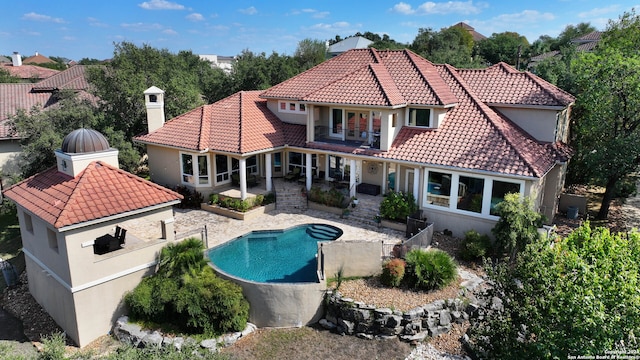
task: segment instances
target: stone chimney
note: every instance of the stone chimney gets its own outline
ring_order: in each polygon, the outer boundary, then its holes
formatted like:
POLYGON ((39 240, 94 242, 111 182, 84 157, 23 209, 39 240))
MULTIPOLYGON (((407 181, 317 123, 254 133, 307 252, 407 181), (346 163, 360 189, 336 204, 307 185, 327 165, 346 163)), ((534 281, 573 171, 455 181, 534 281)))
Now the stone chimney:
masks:
POLYGON ((12 64, 14 67, 21 66, 22 64, 22 59, 21 55, 17 52, 13 52, 12 57, 12 64))
POLYGON ((164 107, 164 103, 163 99, 164 95, 164 91, 154 86, 153 86, 144 91, 145 98, 145 102, 147 113, 147 119, 148 133, 151 133, 156 130, 162 127, 165 121, 164 107))

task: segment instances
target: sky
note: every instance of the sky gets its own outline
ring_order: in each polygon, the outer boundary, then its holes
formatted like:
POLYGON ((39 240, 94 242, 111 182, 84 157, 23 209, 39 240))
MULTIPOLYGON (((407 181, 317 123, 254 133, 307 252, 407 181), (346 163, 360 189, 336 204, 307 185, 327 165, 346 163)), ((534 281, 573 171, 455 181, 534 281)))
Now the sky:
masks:
POLYGON ((0 14, 0 54, 9 55, 16 51, 26 57, 38 52, 46 56, 57 56, 75 60, 86 58, 106 59, 113 57, 114 43, 126 41, 139 45, 146 44, 174 52, 189 50, 196 54, 237 55, 246 49, 256 53, 293 55, 300 40, 307 39, 329 40, 338 35, 344 38, 359 32, 368 31, 387 36, 401 43, 411 43, 421 27, 437 30, 462 22, 469 24, 478 32, 488 37, 495 33, 513 31, 525 36, 531 44, 542 35, 556 37, 566 26, 586 22, 603 31, 609 19, 615 20, 626 11, 636 8, 640 0, 542 0, 530 1, 498 0, 476 1, 370 0, 366 1, 330 0, 251 0, 216 1, 212 0, 105 0, 101 1, 75 0, 11 0, 3 4, 0 14))

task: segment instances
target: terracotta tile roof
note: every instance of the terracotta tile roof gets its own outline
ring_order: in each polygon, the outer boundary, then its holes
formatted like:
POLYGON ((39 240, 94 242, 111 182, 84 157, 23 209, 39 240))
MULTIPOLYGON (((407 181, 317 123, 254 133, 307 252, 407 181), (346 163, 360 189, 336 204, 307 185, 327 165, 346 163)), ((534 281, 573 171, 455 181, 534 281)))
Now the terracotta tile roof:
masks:
POLYGON ((456 71, 464 78, 471 90, 475 92, 483 102, 491 104, 554 106, 564 107, 574 102, 575 98, 570 94, 529 72, 521 72, 505 63, 500 63, 484 69, 460 69, 456 71))
POLYGON ((424 129, 404 127, 397 136, 389 151, 375 155, 385 158, 465 169, 487 171, 506 174, 534 177, 540 177, 554 165, 556 160, 562 160, 564 156, 570 155, 564 146, 561 151, 557 151, 556 147, 538 142, 509 120, 495 112, 476 97, 473 92, 469 91, 470 87, 460 75, 458 70, 448 65, 439 66, 439 73, 459 99, 459 104, 448 112, 445 122, 437 129, 424 129))
POLYGON ((339 56, 326 61, 307 71, 266 90, 261 96, 265 98, 290 99, 301 101, 353 105, 370 105, 387 107, 408 104, 440 106, 455 104, 457 100, 437 74, 435 66, 427 60, 408 50, 390 50, 380 51, 371 48, 351 50, 339 56))
POLYGON ((36 53, 36 55, 29 57, 25 58, 22 60, 23 64, 36 64, 51 63, 55 63, 55 61, 45 56, 36 53))
POLYGON ((259 98, 261 91, 243 91, 230 96, 213 104, 203 106, 176 117, 165 123, 163 127, 149 134, 142 135, 135 138, 138 142, 175 147, 198 151, 208 150, 229 152, 241 154, 283 146, 288 143, 300 144, 300 138, 305 139, 306 133, 304 126, 286 125, 267 108, 266 100, 259 98))
POLYGON ((12 64, 4 64, 2 68, 7 71, 13 76, 23 79, 45 79, 56 74, 60 72, 59 70, 50 69, 39 66, 34 65, 30 65, 12 66, 12 64))
POLYGON ((89 89, 90 85, 86 78, 87 70, 90 66, 77 65, 71 67, 33 85, 34 90, 61 89, 76 90, 76 91, 89 89))
POLYGON ((4 195, 35 215, 57 228, 99 219, 149 207, 154 205, 169 204, 181 199, 182 195, 99 161, 95 161, 90 163, 84 171, 74 178, 51 168, 25 180, 5 190, 4 195))
POLYGON ((52 96, 54 90, 60 90, 64 89, 78 91, 80 96, 95 102, 95 97, 85 91, 89 88, 89 84, 85 77, 87 66, 78 65, 57 73, 51 77, 37 83, 28 83, 0 84, 0 139, 7 138, 16 138, 17 134, 10 134, 10 129, 7 120, 10 116, 15 115, 19 109, 28 110, 35 106, 45 109, 57 103, 52 96))

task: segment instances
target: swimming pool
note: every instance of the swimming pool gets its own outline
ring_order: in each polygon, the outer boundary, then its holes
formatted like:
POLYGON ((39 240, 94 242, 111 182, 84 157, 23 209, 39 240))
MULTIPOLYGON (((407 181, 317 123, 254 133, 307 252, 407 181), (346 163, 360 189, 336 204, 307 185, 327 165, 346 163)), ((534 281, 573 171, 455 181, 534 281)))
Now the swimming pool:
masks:
POLYGON ((334 226, 326 224, 307 224, 296 226, 283 230, 254 231, 234 239, 224 244, 209 250, 208 255, 211 262, 220 270, 236 277, 251 281, 269 283, 295 283, 318 282, 316 257, 318 249, 318 241, 331 241, 337 239, 343 234, 342 230, 334 226))

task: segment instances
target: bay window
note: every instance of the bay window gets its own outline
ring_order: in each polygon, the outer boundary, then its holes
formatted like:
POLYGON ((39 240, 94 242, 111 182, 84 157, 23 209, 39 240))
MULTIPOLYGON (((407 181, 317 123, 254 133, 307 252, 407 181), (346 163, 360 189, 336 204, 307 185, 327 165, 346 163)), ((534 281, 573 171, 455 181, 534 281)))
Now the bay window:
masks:
POLYGON ((494 179, 493 184, 491 198, 490 215, 498 215, 495 209, 496 205, 504 200, 505 195, 509 193, 520 193, 520 184, 495 180, 494 179))

